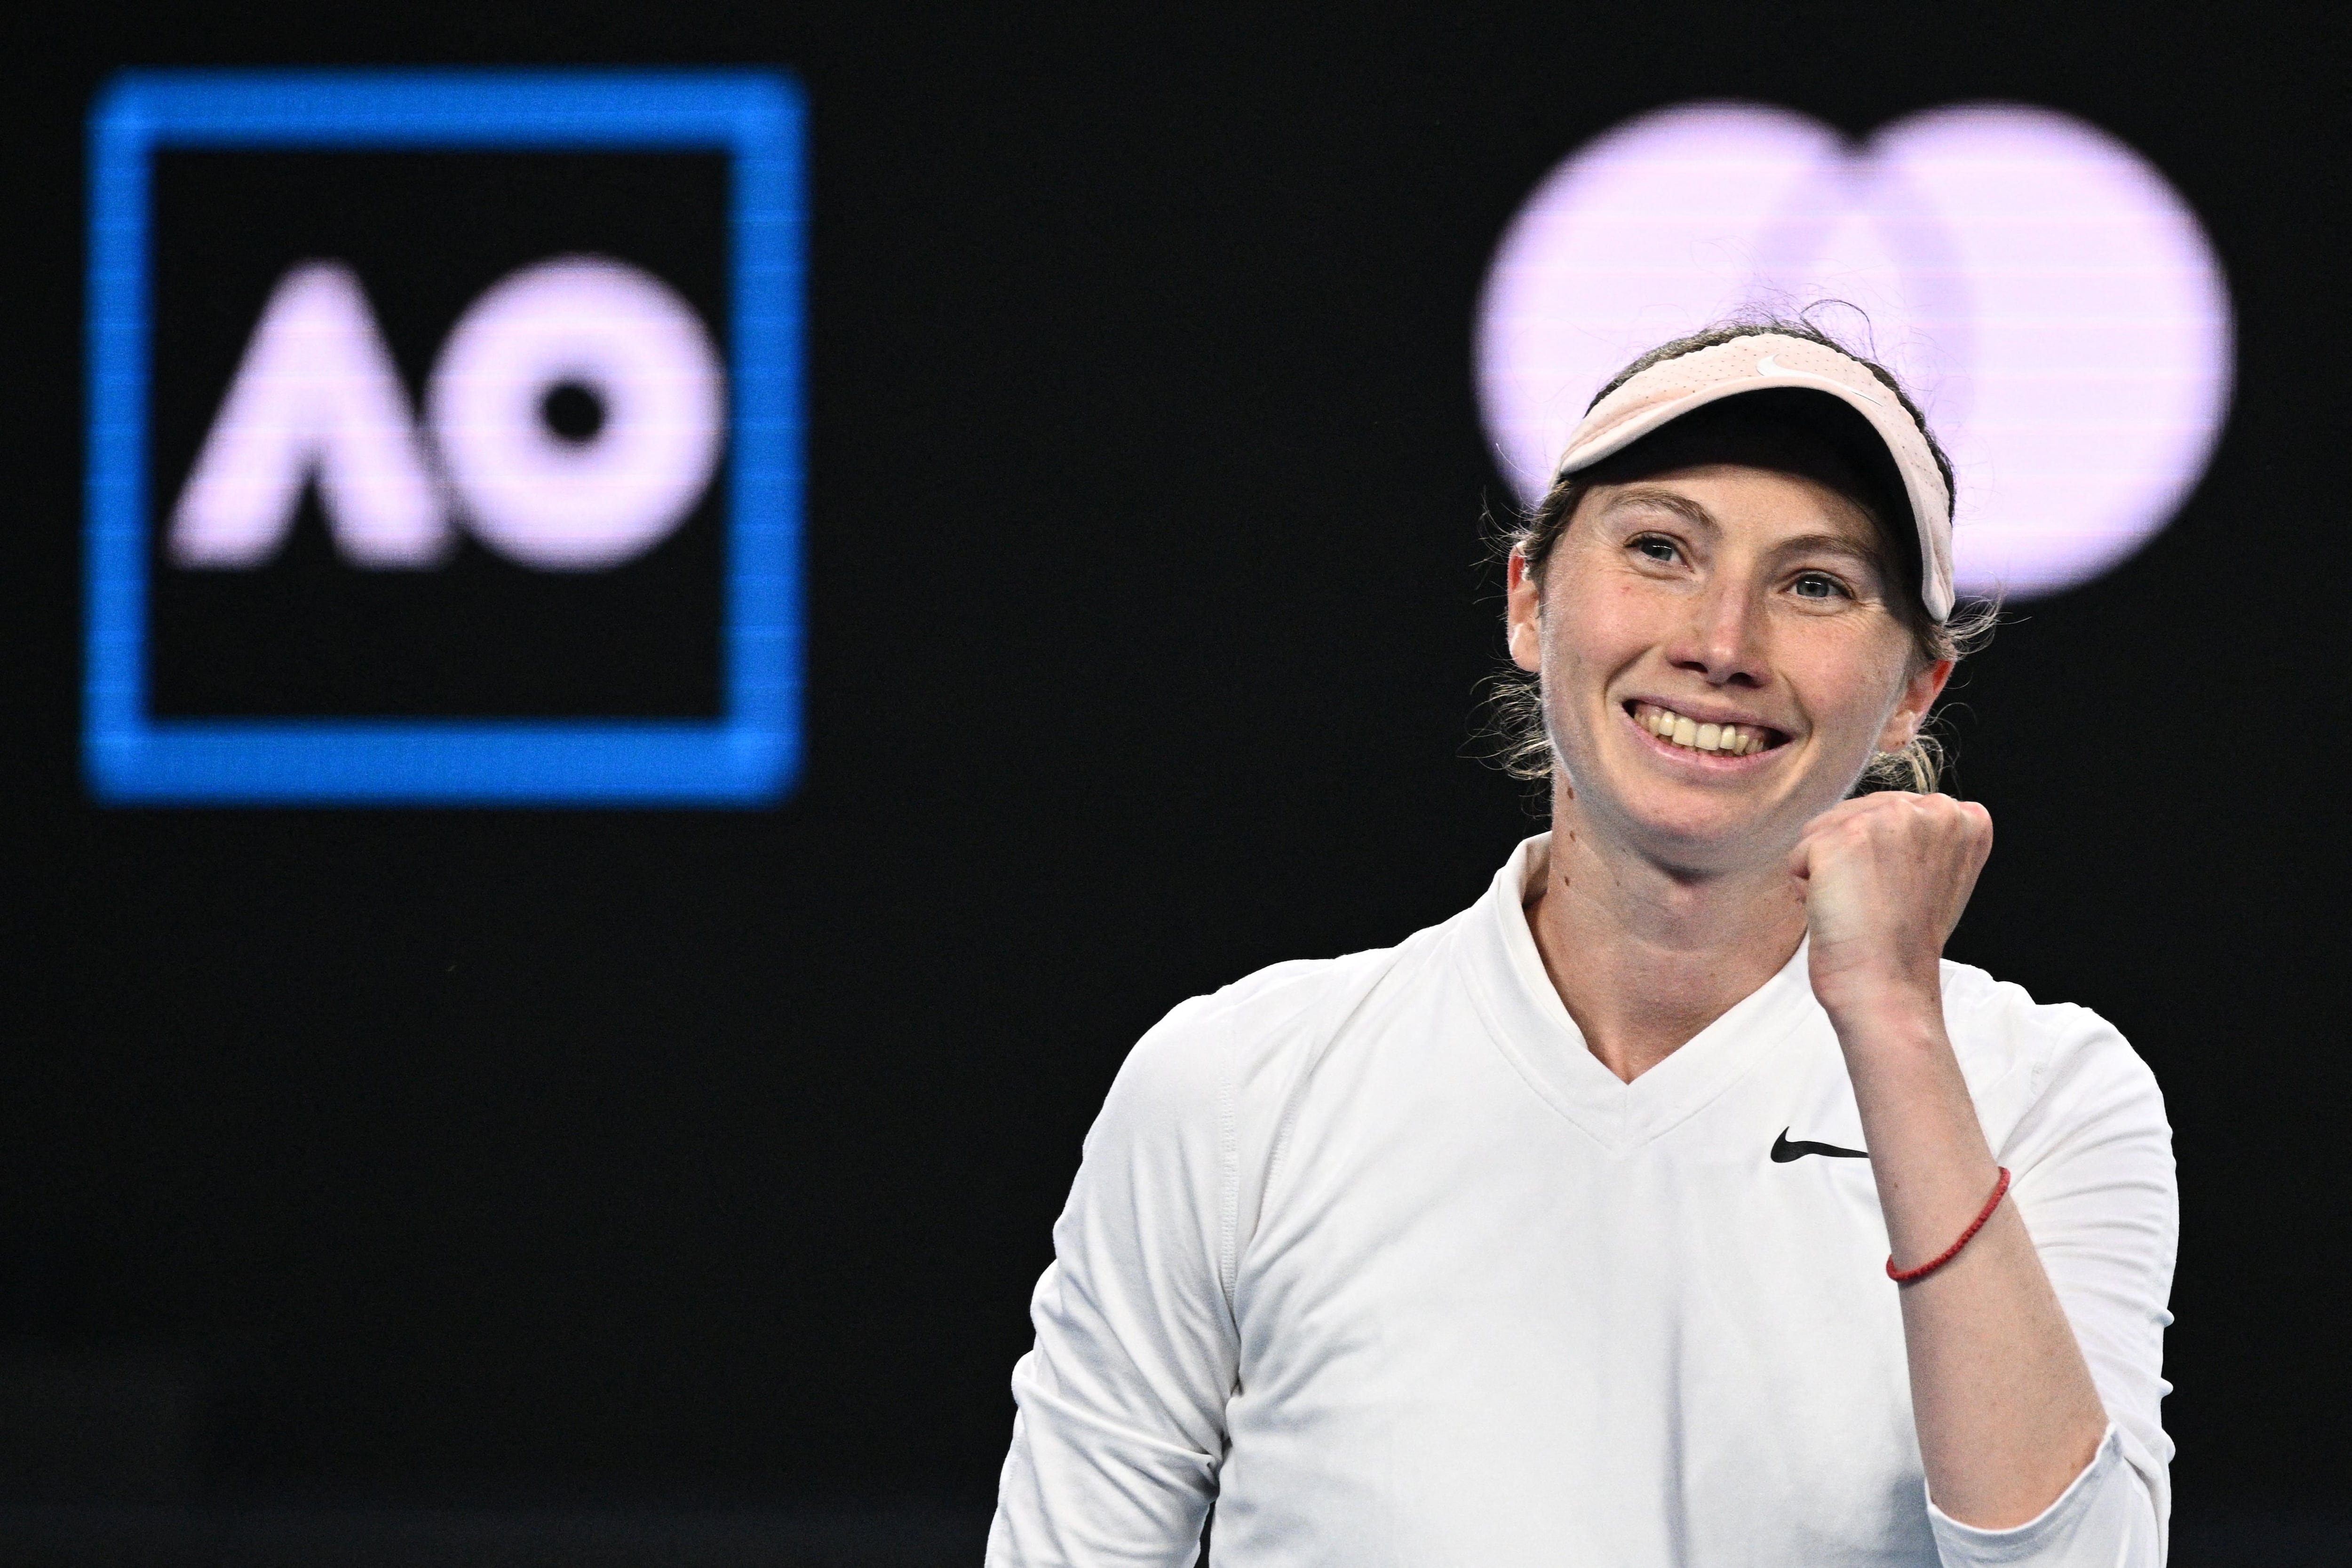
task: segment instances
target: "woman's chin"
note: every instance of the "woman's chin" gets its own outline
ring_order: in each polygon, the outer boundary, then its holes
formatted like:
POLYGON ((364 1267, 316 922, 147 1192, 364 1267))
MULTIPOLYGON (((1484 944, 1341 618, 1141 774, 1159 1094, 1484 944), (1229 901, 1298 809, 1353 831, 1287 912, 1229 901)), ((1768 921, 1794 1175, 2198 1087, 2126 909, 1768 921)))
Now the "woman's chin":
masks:
POLYGON ((1747 799, 1725 791, 1643 790, 1619 803, 1618 809, 1591 814, 1592 796, 1583 795, 1590 814, 1614 819, 1626 846, 1641 857, 1678 871, 1712 875, 1736 872, 1753 863, 1778 862, 1792 845, 1802 824, 1784 822, 1786 801, 1747 799))

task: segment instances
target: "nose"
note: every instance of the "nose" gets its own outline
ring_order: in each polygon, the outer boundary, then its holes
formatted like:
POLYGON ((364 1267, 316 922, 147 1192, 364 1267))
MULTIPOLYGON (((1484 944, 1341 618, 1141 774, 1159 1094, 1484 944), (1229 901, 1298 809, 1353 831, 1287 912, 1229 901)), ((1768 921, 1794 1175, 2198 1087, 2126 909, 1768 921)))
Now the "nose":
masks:
POLYGON ((1748 584, 1718 577, 1688 601, 1689 614, 1664 652, 1674 667, 1699 675, 1710 685, 1750 690, 1761 688, 1769 679, 1765 646, 1766 632, 1760 599, 1748 584))

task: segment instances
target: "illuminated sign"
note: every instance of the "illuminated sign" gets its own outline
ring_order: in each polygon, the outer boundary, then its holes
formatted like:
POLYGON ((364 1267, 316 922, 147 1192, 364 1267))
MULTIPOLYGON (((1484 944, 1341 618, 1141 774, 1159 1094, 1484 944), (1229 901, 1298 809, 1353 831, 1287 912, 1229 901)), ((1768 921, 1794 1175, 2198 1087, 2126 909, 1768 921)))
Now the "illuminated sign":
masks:
POLYGON ((779 78, 750 72, 138 72, 118 80, 92 112, 87 774, 100 799, 125 803, 758 803, 786 790, 799 765, 803 179, 799 98, 779 78))
MULTIPOLYGON (((2193 214, 2158 172, 2106 133, 2051 110, 1997 104, 1949 107, 1895 122, 1858 147, 1811 118, 1759 105, 1706 104, 1669 109, 1619 126, 1570 156, 1533 192, 1499 245, 1480 308, 1476 371, 1486 426, 1515 486, 1530 502, 1540 494, 1569 432, 1605 379, 1643 350, 1746 308, 1793 309, 1822 298, 1852 302, 1867 317, 1867 342, 1918 392, 1958 474, 1956 571, 1962 591, 2041 595, 2089 580, 2126 558, 2164 526, 2205 468, 2229 402, 2232 338, 2228 294, 2217 260, 2193 214)), ((1858 330, 1863 322, 1832 315, 1822 325, 1858 330)))

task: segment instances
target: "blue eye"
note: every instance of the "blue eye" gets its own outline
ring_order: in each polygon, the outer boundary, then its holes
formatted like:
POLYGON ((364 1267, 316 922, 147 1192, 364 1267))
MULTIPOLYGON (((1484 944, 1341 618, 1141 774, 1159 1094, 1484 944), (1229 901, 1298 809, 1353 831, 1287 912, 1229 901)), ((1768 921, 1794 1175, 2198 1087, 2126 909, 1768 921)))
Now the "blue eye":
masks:
POLYGON ((1801 574, 1793 586, 1799 597, 1821 600, 1847 596, 1844 587, 1834 579, 1817 571, 1801 574))
POLYGON ((1661 562, 1671 562, 1678 558, 1679 550, 1671 541, 1655 536, 1642 536, 1632 541, 1633 548, 1650 559, 1661 562))

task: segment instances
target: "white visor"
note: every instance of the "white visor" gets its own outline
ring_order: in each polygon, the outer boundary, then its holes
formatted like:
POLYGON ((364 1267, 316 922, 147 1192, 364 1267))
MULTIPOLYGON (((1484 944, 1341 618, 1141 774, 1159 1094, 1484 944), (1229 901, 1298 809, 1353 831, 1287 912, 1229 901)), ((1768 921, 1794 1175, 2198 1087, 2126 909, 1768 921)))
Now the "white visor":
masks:
POLYGON ((1741 336, 1643 369, 1595 403, 1571 434, 1557 471, 1560 477, 1591 466, 1693 410, 1742 393, 1783 388, 1809 390, 1833 395, 1862 415, 1885 443, 1904 484, 1919 544, 1922 601, 1929 615, 1939 623, 1948 619, 1954 601, 1949 489, 1927 440, 1896 395, 1864 364, 1833 348, 1775 332, 1741 336))

